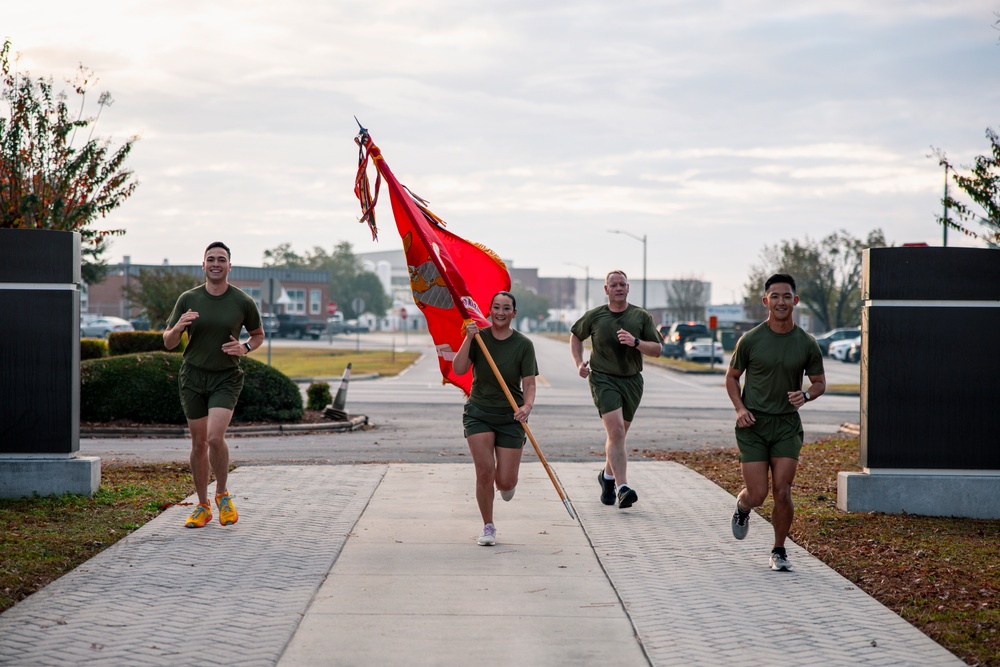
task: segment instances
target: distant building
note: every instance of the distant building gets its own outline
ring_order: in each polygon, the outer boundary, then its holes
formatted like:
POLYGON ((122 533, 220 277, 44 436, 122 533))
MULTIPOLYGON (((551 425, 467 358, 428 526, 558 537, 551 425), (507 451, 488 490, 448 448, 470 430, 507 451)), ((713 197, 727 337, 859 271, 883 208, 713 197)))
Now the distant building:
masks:
MULTIPOLYGON (((326 310, 329 294, 329 273, 325 271, 298 270, 234 266, 229 276, 230 283, 253 297, 262 313, 291 313, 307 315, 311 320, 326 322, 326 310)), ((141 314, 141 306, 127 302, 124 293, 125 286, 136 280, 140 272, 145 269, 165 269, 190 275, 204 282, 205 278, 201 265, 144 265, 130 264, 127 257, 123 263, 109 266, 108 274, 102 282, 94 285, 85 285, 81 297, 81 312, 113 316, 131 319, 141 314)))
MULTIPOLYGON (((575 321, 583 312, 606 302, 604 275, 587 278, 538 276, 538 268, 517 268, 512 260, 504 259, 512 282, 547 298, 550 305, 550 320, 555 323, 575 321)), ((707 321, 707 309, 711 301, 711 283, 706 281, 646 279, 646 306, 657 324, 669 324, 675 321, 691 319, 707 321), (678 303, 678 293, 682 282, 696 287, 688 303, 678 303)), ((383 273, 389 276, 389 292, 393 298, 394 310, 404 307, 411 308, 413 304, 404 252, 400 249, 356 254, 366 269, 376 272, 382 279, 383 273)), ((641 306, 643 289, 641 277, 630 276, 630 302, 641 306)), ((392 325, 392 317, 386 317, 387 325, 392 325)), ((417 323, 410 321, 409 325, 413 328, 417 323)))

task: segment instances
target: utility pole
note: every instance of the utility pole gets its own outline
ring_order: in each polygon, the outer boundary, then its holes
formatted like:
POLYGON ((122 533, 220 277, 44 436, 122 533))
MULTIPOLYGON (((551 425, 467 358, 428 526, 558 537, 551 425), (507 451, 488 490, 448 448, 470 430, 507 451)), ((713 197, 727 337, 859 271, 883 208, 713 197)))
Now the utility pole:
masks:
POLYGON ((948 222, 948 172, 949 166, 947 162, 944 162, 945 171, 944 192, 944 217, 942 225, 943 227, 943 246, 947 248, 948 222))
POLYGON ((623 234, 641 242, 643 245, 643 296, 642 305, 643 309, 646 309, 646 303, 647 265, 647 237, 645 234, 640 237, 631 233, 619 230, 609 230, 610 233, 623 234))
POLYGON ((589 310, 589 286, 590 280, 589 265, 580 265, 571 263, 567 263, 567 265, 575 267, 585 269, 585 305, 584 310, 585 312, 589 310))

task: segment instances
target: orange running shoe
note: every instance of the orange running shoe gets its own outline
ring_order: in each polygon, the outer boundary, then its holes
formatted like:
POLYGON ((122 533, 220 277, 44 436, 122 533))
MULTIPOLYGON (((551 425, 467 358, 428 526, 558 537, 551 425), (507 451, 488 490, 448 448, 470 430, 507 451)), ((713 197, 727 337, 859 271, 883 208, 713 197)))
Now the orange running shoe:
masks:
POLYGON ((198 504, 193 512, 187 520, 186 519, 185 527, 190 528, 200 528, 205 526, 212 518, 212 514, 210 505, 198 504))
POLYGON ((215 500, 220 512, 220 523, 225 526, 235 524, 238 520, 238 513, 235 507, 231 494, 227 492, 215 495, 215 500))

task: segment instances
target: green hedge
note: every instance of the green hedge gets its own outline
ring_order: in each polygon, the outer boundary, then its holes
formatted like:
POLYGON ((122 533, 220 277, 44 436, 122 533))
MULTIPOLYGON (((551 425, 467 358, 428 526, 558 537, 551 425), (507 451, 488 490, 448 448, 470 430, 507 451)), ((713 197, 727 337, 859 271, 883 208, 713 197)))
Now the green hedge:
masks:
POLYGON ((80 357, 81 361, 92 359, 104 358, 108 356, 108 342, 101 338, 82 338, 80 341, 80 357))
MULTIPOLYGON (((129 420, 142 423, 186 424, 180 403, 177 380, 183 355, 164 352, 145 352, 101 359, 93 359, 81 363, 80 420, 88 422, 105 422, 117 420, 129 420)), ((249 358, 243 358, 241 363, 245 373, 243 390, 234 414, 233 422, 258 421, 286 422, 300 420, 304 413, 301 394, 296 384, 280 372, 262 363, 249 358)))
MULTIPOLYGON (((146 352, 166 351, 163 342, 163 331, 134 331, 130 332, 113 332, 108 335, 108 351, 110 356, 117 356, 127 354, 146 352)), ((183 352, 186 346, 187 339, 186 335, 182 335, 179 345, 171 352, 183 352)))
POLYGON ((307 388, 307 408, 314 411, 323 410, 326 406, 331 404, 333 400, 329 383, 325 382, 314 382, 307 388))

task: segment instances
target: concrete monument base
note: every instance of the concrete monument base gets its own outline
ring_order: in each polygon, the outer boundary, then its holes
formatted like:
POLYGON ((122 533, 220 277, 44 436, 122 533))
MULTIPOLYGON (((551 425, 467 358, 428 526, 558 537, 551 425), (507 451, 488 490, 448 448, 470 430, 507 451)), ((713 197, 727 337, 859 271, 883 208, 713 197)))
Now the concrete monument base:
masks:
POLYGON ((837 505, 839 509, 851 512, 866 512, 873 511, 896 514, 904 513, 927 516, 950 516, 983 519, 1000 519, 1000 471, 874 470, 867 472, 839 472, 837 483, 837 505))
POLYGON ((100 457, 64 455, 8 455, 0 455, 0 498, 19 498, 36 494, 43 496, 70 493, 91 497, 99 489, 101 478, 100 457))

